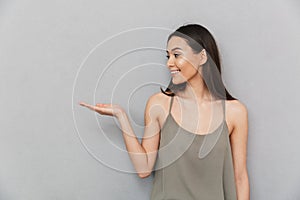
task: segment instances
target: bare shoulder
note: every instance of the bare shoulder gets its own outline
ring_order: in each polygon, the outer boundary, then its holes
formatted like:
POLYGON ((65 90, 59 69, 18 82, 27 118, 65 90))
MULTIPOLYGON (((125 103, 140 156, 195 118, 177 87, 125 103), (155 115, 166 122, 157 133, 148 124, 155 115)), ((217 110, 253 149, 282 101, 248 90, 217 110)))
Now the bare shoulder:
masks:
POLYGON ((232 115, 235 117, 241 117, 247 115, 248 110, 247 109, 246 105, 242 102, 239 100, 227 100, 226 103, 226 108, 230 113, 232 115))
POLYGON ((245 104, 239 100, 227 100, 226 103, 226 115, 232 126, 232 129, 234 129, 240 126, 247 126, 248 116, 248 110, 245 104))
POLYGON ((159 121, 160 125, 162 124, 166 116, 167 115, 169 102, 171 97, 166 95, 161 92, 157 92, 157 93, 152 94, 149 98, 147 102, 145 113, 145 114, 148 113, 153 117, 151 118, 155 118, 159 121))
POLYGON ((149 98, 147 104, 149 104, 152 108, 152 106, 164 108, 166 105, 168 101, 169 97, 166 95, 160 92, 159 92, 152 94, 149 98))
POLYGON ((161 103, 166 100, 166 96, 168 95, 166 95, 161 92, 158 92, 153 94, 149 97, 148 101, 159 103, 161 103))

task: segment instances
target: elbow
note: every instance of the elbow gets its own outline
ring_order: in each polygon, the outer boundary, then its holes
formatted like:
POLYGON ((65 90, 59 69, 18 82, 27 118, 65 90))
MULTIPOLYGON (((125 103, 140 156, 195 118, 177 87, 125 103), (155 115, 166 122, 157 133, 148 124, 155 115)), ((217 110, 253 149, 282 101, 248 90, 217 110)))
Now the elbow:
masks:
POLYGON ((139 178, 143 179, 148 177, 152 174, 150 173, 138 173, 139 178))
POLYGON ((152 171, 152 170, 147 167, 144 168, 144 166, 141 170, 141 168, 136 171, 139 178, 143 179, 149 177, 151 175, 152 171))
POLYGON ((243 183, 250 181, 248 179, 248 175, 247 171, 242 172, 244 173, 239 173, 236 178, 237 185, 238 184, 245 184, 243 183))

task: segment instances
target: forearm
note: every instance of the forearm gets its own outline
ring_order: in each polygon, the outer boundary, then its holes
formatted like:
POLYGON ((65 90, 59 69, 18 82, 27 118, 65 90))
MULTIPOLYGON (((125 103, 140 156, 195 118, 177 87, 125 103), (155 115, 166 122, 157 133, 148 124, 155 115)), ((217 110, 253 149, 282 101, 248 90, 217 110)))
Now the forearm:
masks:
POLYGON ((129 120, 126 113, 124 112, 117 116, 118 119, 123 133, 124 142, 130 158, 139 176, 142 177, 148 176, 148 175, 151 171, 149 170, 148 163, 148 158, 147 154, 145 150, 138 140, 132 128, 129 120))
POLYGON ((250 189, 248 177, 248 174, 247 173, 245 174, 241 177, 236 180, 237 195, 237 199, 240 200, 250 200, 250 189))

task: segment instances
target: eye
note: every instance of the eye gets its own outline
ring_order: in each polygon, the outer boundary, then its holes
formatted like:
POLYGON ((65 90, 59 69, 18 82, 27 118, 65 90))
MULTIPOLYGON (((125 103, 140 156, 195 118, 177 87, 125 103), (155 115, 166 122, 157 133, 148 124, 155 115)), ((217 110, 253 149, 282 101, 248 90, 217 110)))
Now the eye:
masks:
POLYGON ((181 54, 174 54, 175 58, 176 58, 181 54))
MULTIPOLYGON (((180 54, 176 54, 175 52, 174 56, 176 59, 179 55, 180 57, 180 54)), ((168 55, 165 56, 169 59, 171 57, 168 55)))

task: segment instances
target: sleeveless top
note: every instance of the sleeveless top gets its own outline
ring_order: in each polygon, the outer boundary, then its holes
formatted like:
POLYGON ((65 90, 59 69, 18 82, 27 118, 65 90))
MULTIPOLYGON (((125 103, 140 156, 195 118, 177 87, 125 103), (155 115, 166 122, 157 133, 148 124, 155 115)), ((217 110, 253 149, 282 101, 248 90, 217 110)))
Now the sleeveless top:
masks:
POLYGON ((237 200, 236 192, 233 165, 228 127, 225 118, 225 100, 222 100, 223 111, 223 121, 213 132, 203 135, 192 133, 183 128, 176 122, 171 114, 172 103, 174 98, 172 96, 169 109, 169 113, 161 130, 159 149, 155 163, 154 176, 150 200, 237 200))

